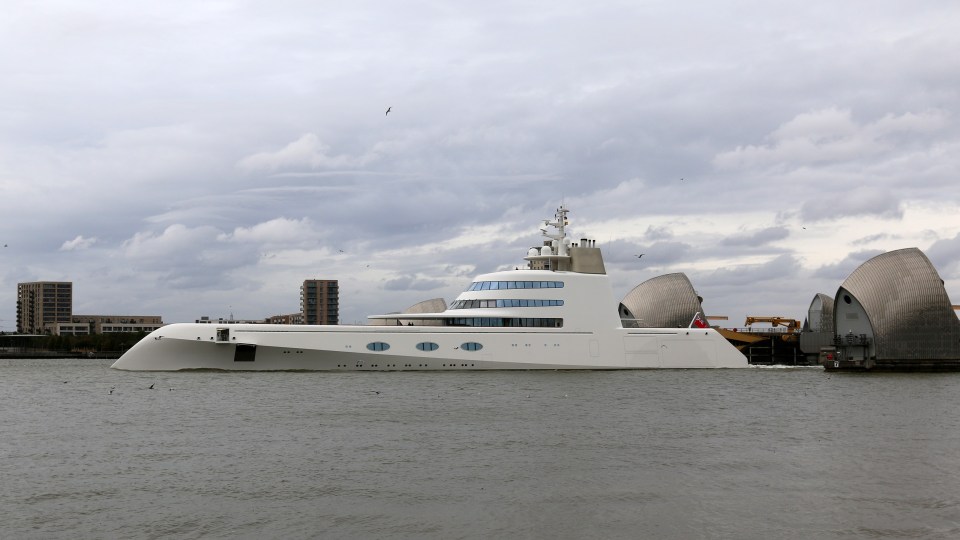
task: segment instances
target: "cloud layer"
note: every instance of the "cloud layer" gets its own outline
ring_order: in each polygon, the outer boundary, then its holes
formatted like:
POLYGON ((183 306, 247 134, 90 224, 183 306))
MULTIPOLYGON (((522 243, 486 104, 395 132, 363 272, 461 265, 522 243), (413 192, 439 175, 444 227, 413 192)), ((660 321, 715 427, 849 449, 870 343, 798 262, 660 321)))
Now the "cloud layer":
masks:
POLYGON ((802 317, 814 293, 833 293, 845 276, 870 255, 914 245, 928 253, 955 302, 960 301, 960 181, 960 74, 943 54, 960 49, 960 6, 941 0, 911 7, 858 0, 841 4, 792 1, 769 6, 737 1, 716 7, 684 2, 499 2, 455 7, 429 2, 360 1, 339 6, 296 0, 277 4, 168 2, 154 5, 108 1, 84 8, 13 1, 0 25, 0 70, 0 237, 0 331, 14 329, 17 281, 73 280, 77 312, 161 314, 166 321, 191 321, 203 315, 254 318, 299 310, 299 285, 307 278, 339 278, 344 323, 442 295, 449 303, 474 274, 518 265, 527 248, 540 242, 535 225, 563 201, 572 208, 573 235, 595 238, 605 254, 618 298, 645 279, 668 272, 687 272, 711 313, 729 315, 734 325, 747 314, 802 317))

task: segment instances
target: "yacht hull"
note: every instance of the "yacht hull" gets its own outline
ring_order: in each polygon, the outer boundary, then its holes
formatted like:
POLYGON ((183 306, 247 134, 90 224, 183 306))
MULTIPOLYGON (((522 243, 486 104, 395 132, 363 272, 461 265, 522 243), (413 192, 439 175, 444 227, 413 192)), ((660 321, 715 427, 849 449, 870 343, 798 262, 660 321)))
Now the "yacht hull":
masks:
POLYGON ((749 367, 746 358, 713 329, 632 329, 616 328, 605 331, 552 331, 548 329, 513 330, 488 328, 331 326, 275 325, 230 325, 229 329, 214 325, 185 323, 166 326, 145 337, 113 364, 112 368, 135 371, 171 371, 195 369, 259 371, 301 370, 306 371, 360 371, 594 369, 728 368, 749 367))

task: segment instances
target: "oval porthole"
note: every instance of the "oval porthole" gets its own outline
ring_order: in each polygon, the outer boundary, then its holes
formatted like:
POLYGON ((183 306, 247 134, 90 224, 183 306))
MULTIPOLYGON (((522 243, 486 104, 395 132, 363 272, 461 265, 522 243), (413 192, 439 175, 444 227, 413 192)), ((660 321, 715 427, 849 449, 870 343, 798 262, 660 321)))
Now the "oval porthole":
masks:
POLYGON ((483 345, 479 343, 475 342, 469 342, 461 344, 461 349, 469 351, 477 351, 482 349, 483 345))
POLYGON ((851 299, 849 295, 845 294, 843 297, 843 299, 846 304, 850 304, 851 303, 851 299))
POLYGON ((390 345, 384 342, 373 342, 366 345, 367 349, 373 351, 385 351, 389 349, 390 345))
POLYGON ((421 351, 434 351, 438 349, 439 345, 435 343, 431 342, 421 342, 416 345, 416 348, 421 351))

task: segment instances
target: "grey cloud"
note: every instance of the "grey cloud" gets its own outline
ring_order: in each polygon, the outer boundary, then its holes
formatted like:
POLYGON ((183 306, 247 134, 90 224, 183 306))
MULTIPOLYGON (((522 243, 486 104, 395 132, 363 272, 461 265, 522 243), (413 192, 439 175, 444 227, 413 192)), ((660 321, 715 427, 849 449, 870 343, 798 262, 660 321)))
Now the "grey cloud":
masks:
POLYGON ((61 245, 60 250, 63 251, 80 250, 89 248, 99 240, 95 237, 87 238, 81 235, 77 235, 74 239, 66 241, 61 245))
POLYGON ((196 288, 205 287, 222 288, 236 285, 237 281, 230 276, 234 270, 255 264, 259 257, 259 246, 242 247, 235 243, 229 243, 224 240, 224 233, 213 227, 202 227, 192 228, 181 225, 172 225, 157 233, 139 233, 123 243, 121 254, 127 265, 147 276, 153 276, 167 286, 175 288, 196 288))
MULTIPOLYGON (((924 3, 905 10, 858 0, 831 7, 835 24, 822 25, 821 13, 799 2, 720 9, 682 4, 494 3, 448 10, 429 3, 328 5, 298 0, 277 5, 149 5, 137 10, 109 0, 93 7, 23 6, 8 13, 0 46, 26 53, 1 57, 4 101, 18 105, 0 124, 0 239, 18 248, 5 251, 0 286, 0 319, 14 320, 16 280, 70 278, 90 291, 107 273, 128 305, 149 307, 172 320, 192 320, 199 305, 273 308, 276 284, 320 273, 345 279, 344 319, 383 310, 382 274, 355 271, 386 252, 394 259, 375 261, 407 306, 421 299, 416 286, 447 295, 457 292, 470 267, 482 272, 519 264, 526 248, 539 242, 532 227, 562 200, 574 205, 574 222, 647 219, 637 230, 625 230, 603 251, 625 282, 654 271, 717 257, 730 263, 729 273, 703 274, 713 304, 738 306, 748 298, 787 302, 784 291, 736 280, 736 272, 759 276, 790 268, 749 264, 746 256, 790 257, 764 240, 783 236, 795 219, 827 221, 837 215, 886 217, 897 229, 862 233, 918 238, 908 223, 913 202, 960 200, 955 174, 960 168, 960 131, 955 116, 960 75, 943 68, 942 52, 959 48, 960 8, 947 2, 924 3), (710 230, 687 237, 673 224, 707 222, 744 233, 724 239, 710 230), (782 216, 761 235, 755 214, 782 216), (647 252, 640 267, 631 257, 647 252)), ((958 234, 947 222, 934 231, 943 238, 958 234)), ((825 238, 824 252, 849 249, 825 238)))
POLYGON ((618 240, 612 242, 604 243, 601 247, 603 251, 605 261, 612 264, 624 264, 632 267, 667 266, 675 263, 688 261, 691 253, 691 245, 678 241, 658 241, 647 244, 618 240), (643 254, 642 259, 636 256, 643 254))
POLYGON ((427 279, 412 275, 406 275, 386 281, 383 286, 384 290, 397 291, 413 290, 418 291, 429 291, 438 289, 446 285, 445 281, 438 279, 427 279))
POLYGON ((775 280, 784 281, 797 274, 800 264, 796 257, 788 254, 783 254, 777 256, 765 263, 740 265, 735 268, 719 268, 702 276, 703 283, 720 286, 727 285, 748 285, 753 286, 766 281, 775 280))
POLYGON ((852 242, 853 245, 859 245, 868 244, 879 241, 888 239, 891 236, 887 233, 876 233, 878 234, 873 234, 857 239, 852 242))
POLYGON ((814 270, 811 274, 815 277, 835 280, 837 287, 858 267, 867 260, 884 252, 884 250, 863 250, 847 254, 845 258, 836 263, 822 266, 814 270))
POLYGON ((644 234, 644 237, 649 240, 655 241, 660 240, 668 240, 673 237, 673 233, 668 227, 660 226, 649 226, 644 234))
POLYGON ((775 226, 766 228, 750 233, 746 233, 727 237, 721 240, 721 245, 728 246, 743 246, 756 247, 787 238, 790 234, 788 229, 783 226, 775 226))
POLYGON ((783 124, 769 135, 770 145, 739 147, 735 150, 718 155, 714 163, 721 168, 738 167, 765 167, 781 164, 801 163, 805 165, 864 159, 890 150, 905 139, 907 134, 922 134, 940 129, 946 125, 946 114, 935 111, 927 111, 918 114, 910 112, 898 116, 887 114, 871 123, 859 124, 853 120, 850 109, 829 108, 798 115, 787 123, 783 124))
POLYGON ((800 216, 804 221, 811 222, 838 219, 844 217, 872 215, 888 219, 899 219, 903 217, 903 210, 902 199, 885 190, 876 190, 868 186, 864 186, 841 193, 836 193, 831 197, 805 201, 801 207, 800 216))
POLYGON ((377 155, 351 156, 343 154, 331 155, 331 149, 329 145, 321 141, 317 135, 312 133, 307 133, 278 150, 260 152, 241 159, 237 166, 248 171, 257 171, 261 170, 272 171, 287 169, 299 170, 328 169, 347 169, 361 167, 377 159, 377 155))
MULTIPOLYGON (((960 232, 952 238, 942 239, 935 241, 925 252, 933 265, 938 271, 943 279, 956 279, 960 278, 960 232)), ((954 297, 954 303, 960 302, 960 298, 954 297)), ((960 291, 953 291, 956 293, 960 293, 960 291)))

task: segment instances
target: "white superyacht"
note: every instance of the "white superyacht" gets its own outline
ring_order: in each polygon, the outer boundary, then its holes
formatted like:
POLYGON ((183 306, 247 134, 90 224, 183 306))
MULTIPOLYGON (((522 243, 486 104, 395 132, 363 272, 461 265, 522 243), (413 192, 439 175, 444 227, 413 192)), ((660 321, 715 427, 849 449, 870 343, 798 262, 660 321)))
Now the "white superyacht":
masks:
POLYGON ((540 229, 546 241, 528 251, 525 268, 479 275, 444 312, 378 315, 369 318, 389 321, 391 325, 346 325, 206 324, 184 323, 167 325, 146 336, 112 365, 115 369, 141 371, 166 371, 195 369, 349 371, 595 369, 732 368, 749 367, 746 357, 713 329, 704 324, 699 312, 688 328, 627 328, 621 320, 600 251, 591 240, 572 243, 566 233, 568 208, 561 206, 552 220, 543 220, 540 229))

